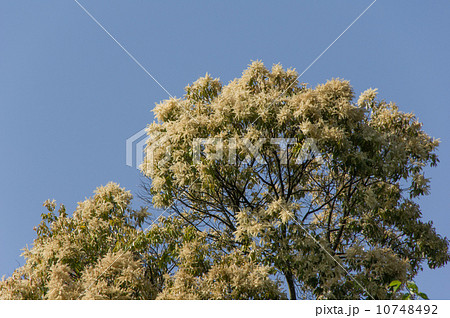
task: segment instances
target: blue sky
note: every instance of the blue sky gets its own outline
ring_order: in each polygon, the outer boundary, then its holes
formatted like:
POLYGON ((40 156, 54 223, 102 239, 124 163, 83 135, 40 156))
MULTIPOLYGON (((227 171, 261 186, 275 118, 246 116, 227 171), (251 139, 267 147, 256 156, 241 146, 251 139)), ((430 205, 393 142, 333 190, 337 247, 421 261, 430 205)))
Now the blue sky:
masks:
MULTIPOLYGON (((72 209, 98 186, 113 180, 135 193, 141 180, 138 171, 125 165, 125 140, 154 120, 151 111, 155 103, 168 97, 167 93, 128 57, 113 40, 90 19, 73 0, 19 1, 0 0, 0 220, 0 274, 10 275, 16 267, 23 264, 19 249, 31 243, 34 237, 33 227, 39 223, 43 200, 52 198, 72 209)), ((78 0, 174 96, 181 96, 186 85, 208 72, 226 83, 241 74, 251 60, 261 59, 267 66, 280 62, 284 67, 295 67, 300 74, 372 1, 188 1, 156 1, 78 0)), ((300 79, 314 85, 336 77, 350 80, 357 94, 369 87, 379 88, 379 97, 396 102, 403 111, 416 113, 428 133, 442 140, 439 152, 441 162, 437 168, 427 170, 427 176, 432 178, 431 195, 421 201, 424 219, 433 220, 440 234, 450 237, 448 186, 450 175, 450 139, 448 102, 450 63, 448 59, 450 51, 450 1, 436 1, 378 0, 300 79)), ((450 286, 441 283, 450 277, 450 265, 443 269, 422 272, 417 279, 420 288, 433 298, 450 298, 450 286)))

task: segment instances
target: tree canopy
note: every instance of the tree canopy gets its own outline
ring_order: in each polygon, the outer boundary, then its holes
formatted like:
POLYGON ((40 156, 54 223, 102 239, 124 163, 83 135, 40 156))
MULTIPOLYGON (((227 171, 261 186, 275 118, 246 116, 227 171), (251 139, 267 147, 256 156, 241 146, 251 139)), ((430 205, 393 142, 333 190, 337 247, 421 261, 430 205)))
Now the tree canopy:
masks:
POLYGON ((72 216, 68 216, 62 204, 57 211, 55 201, 45 201, 48 213, 42 213, 42 221, 36 229, 37 236, 31 249, 25 248, 23 255, 26 260, 25 265, 17 269, 10 278, 0 280, 0 299, 219 299, 279 299, 285 297, 279 288, 279 284, 269 278, 271 268, 256 263, 238 253, 227 254, 220 251, 220 246, 206 243, 204 233, 199 233, 191 227, 185 225, 176 217, 159 219, 157 223, 150 224, 144 232, 143 225, 149 213, 144 209, 134 210, 130 207, 132 195, 116 184, 112 183, 97 189, 94 196, 79 203, 72 216))
POLYGON ((395 299, 400 297, 399 286, 406 286, 426 264, 431 268, 443 267, 450 258, 447 239, 437 234, 431 222, 424 222, 417 199, 429 192, 429 179, 425 178, 424 168, 438 164, 436 152, 439 142, 426 134, 414 114, 402 112, 396 104, 377 99, 377 89, 369 89, 356 98, 349 81, 334 79, 313 88, 299 81, 296 71, 275 65, 269 71, 261 62, 255 61, 239 77, 226 85, 208 75, 186 87, 184 96, 163 101, 154 108, 157 121, 148 126, 149 140, 141 169, 146 178, 141 196, 153 205, 166 211, 162 217, 152 218, 145 208, 135 210, 131 208, 131 194, 113 183, 97 189, 93 197, 79 204, 71 217, 62 205, 56 213, 56 202, 48 201, 32 249, 25 249, 26 264, 0 283, 0 298, 33 299, 285 299, 311 298, 318 299, 395 299))
POLYGON ((165 100, 154 108, 157 120, 147 128, 151 137, 142 169, 151 181, 145 188, 156 207, 168 208, 198 230, 210 229, 209 239, 224 241, 264 264, 275 268, 288 282, 291 299, 306 289, 316 297, 335 298, 386 297, 385 285, 394 280, 404 281, 413 278, 425 262, 432 268, 442 266, 449 260, 447 239, 436 234, 431 222, 421 222, 421 211, 415 199, 428 193, 429 181, 424 175, 424 167, 437 165, 438 159, 435 152, 438 142, 423 131, 421 124, 413 114, 401 112, 396 104, 377 99, 377 89, 368 89, 356 100, 349 81, 334 79, 313 88, 298 82, 298 73, 275 64, 270 71, 261 62, 255 61, 243 72, 242 76, 226 85, 208 75, 189 85, 183 98, 165 100), (320 157, 308 156, 298 160, 306 144, 312 140, 320 153, 320 157), (210 138, 202 146, 202 156, 196 158, 196 140, 210 138))

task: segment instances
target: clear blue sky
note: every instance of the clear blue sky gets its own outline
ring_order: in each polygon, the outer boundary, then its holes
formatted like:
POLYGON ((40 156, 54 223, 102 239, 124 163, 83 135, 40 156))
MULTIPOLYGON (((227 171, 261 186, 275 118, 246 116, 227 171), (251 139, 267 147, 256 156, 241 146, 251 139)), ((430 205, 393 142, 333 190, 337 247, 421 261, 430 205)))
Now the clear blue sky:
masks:
MULTIPOLYGON (((135 193, 141 180, 138 171, 125 165, 125 140, 154 120, 151 110, 156 102, 169 96, 143 71, 87 16, 73 0, 19 1, 0 0, 0 274, 9 275, 24 260, 19 256, 21 248, 32 243, 34 236, 33 226, 39 224, 43 201, 51 197, 72 209, 99 185, 115 181, 135 193)), ((238 76, 251 60, 261 59, 268 67, 277 62, 302 72, 372 1, 349 1, 155 1, 79 0, 158 80, 172 95, 181 96, 186 85, 208 72, 226 82, 238 76)), ((333 77, 349 79, 358 93, 369 87, 379 87, 380 97, 397 102, 402 111, 415 112, 430 135, 441 138, 439 167, 426 171, 432 179, 432 194, 421 201, 424 218, 434 220, 439 233, 450 237, 449 207, 450 151, 449 109, 450 73, 450 1, 378 0, 304 75, 300 80, 315 85, 333 77)), ((450 276, 450 265, 443 269, 422 272, 417 279, 419 286, 433 298, 450 298, 450 286, 445 283, 450 276)))

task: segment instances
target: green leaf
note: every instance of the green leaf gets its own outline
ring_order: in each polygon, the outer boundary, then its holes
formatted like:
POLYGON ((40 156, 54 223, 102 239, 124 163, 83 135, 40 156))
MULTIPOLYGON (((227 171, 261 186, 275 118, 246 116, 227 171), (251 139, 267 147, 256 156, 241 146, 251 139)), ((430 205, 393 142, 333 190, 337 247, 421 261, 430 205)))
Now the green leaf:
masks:
POLYGON ((419 292, 418 289, 417 285, 414 282, 410 281, 406 283, 408 284, 407 285, 408 289, 409 289, 413 292, 417 294, 419 292))
POLYGON ((393 289, 394 294, 396 292, 401 285, 403 283, 399 282, 401 281, 395 280, 391 282, 389 286, 391 287, 395 287, 393 289))
POLYGON ((423 299, 425 300, 429 300, 428 296, 424 293, 420 292, 419 291, 418 296, 419 296, 423 299))

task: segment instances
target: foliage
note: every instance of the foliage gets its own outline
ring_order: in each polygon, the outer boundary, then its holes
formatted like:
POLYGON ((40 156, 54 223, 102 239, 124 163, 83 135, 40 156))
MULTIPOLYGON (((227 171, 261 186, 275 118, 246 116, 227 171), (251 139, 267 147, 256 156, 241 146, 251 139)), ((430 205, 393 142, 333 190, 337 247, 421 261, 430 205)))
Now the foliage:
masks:
POLYGON ((400 295, 401 299, 406 300, 411 300, 420 299, 429 300, 428 296, 424 293, 419 291, 418 287, 414 281, 408 281, 405 283, 396 280, 396 281, 391 282, 390 286, 394 294, 403 287, 407 292, 404 293, 400 295))
POLYGON ((68 216, 63 205, 55 214, 56 205, 53 200, 44 202, 49 213, 42 214, 42 221, 36 229, 37 236, 31 249, 25 248, 23 255, 26 260, 25 265, 17 269, 10 278, 0 280, 0 299, 132 299, 179 298, 207 298, 222 299, 237 298, 244 299, 279 298, 283 297, 278 285, 269 278, 270 269, 266 266, 260 266, 236 251, 233 257, 227 255, 219 256, 213 247, 199 246, 204 234, 199 233, 176 217, 160 218, 158 222, 149 226, 146 232, 142 227, 149 216, 145 209, 135 210, 130 209, 132 195, 112 182, 106 186, 97 188, 93 197, 79 203, 72 217, 68 216), (185 289, 180 295, 180 281, 187 275, 194 275, 202 289, 201 296, 185 289))
POLYGON ((241 76, 226 85, 208 75, 189 85, 183 98, 165 100, 154 108, 157 121, 148 126, 149 139, 146 158, 141 168, 150 181, 144 185, 148 200, 158 207, 169 209, 199 231, 210 231, 208 241, 223 240, 230 249, 239 248, 264 265, 275 268, 277 273, 285 277, 291 298, 295 299, 298 293, 309 292, 316 298, 337 299, 390 298, 387 287, 393 280, 405 282, 414 278, 425 262, 432 268, 441 267, 449 261, 448 240, 437 234, 431 222, 424 222, 416 199, 429 192, 429 181, 424 174, 424 168, 439 162, 435 152, 439 142, 423 132, 421 124, 413 114, 401 112, 396 104, 377 99, 377 90, 370 89, 361 94, 356 102, 353 90, 348 81, 333 79, 314 88, 297 82, 297 72, 274 65, 271 71, 258 61, 252 63, 241 76), (310 155, 297 160, 305 144, 313 139, 322 157, 310 155), (197 138, 211 138, 214 142, 201 146, 202 156, 196 161, 195 150, 197 138), (295 141, 283 154, 273 138, 288 138, 295 141), (258 148, 259 156, 251 155, 258 148))
POLYGON ((279 283, 274 281, 269 278, 271 271, 269 267, 259 265, 252 261, 238 250, 234 251, 229 254, 224 253, 218 248, 217 244, 209 244, 203 235, 180 249, 180 259, 179 268, 173 277, 167 277, 167 286, 158 297, 158 299, 197 299, 201 300, 210 299, 222 300, 226 299, 230 300, 249 299, 282 299, 286 296, 279 290, 279 283))
POLYGON ((26 260, 25 265, 15 271, 11 277, 1 283, 1 297, 9 299, 63 299, 118 298, 122 299, 137 298, 146 298, 156 293, 155 286, 146 286, 146 283, 152 285, 151 279, 145 279, 147 274, 143 269, 142 262, 134 248, 123 255, 122 250, 139 235, 136 227, 141 225, 145 211, 135 212, 130 209, 132 194, 111 183, 104 187, 99 187, 93 197, 79 203, 72 217, 68 216, 63 204, 55 214, 56 202, 47 200, 44 205, 49 211, 41 215, 43 220, 36 229, 37 236, 31 249, 25 248, 23 255, 26 260), (120 282, 114 287, 110 282, 117 278, 120 282), (103 276, 96 280, 96 274, 104 272, 103 276), (92 288, 85 293, 88 287, 92 288))
POLYGON ((284 280, 290 298, 339 299, 389 299, 426 297, 412 281, 425 263, 431 268, 444 266, 450 258, 447 239, 437 234, 431 222, 424 222, 417 199, 429 192, 429 180, 425 177, 424 168, 439 163, 435 152, 439 142, 427 135, 414 114, 401 112, 396 104, 377 99, 377 91, 369 88, 356 99, 348 81, 333 79, 314 88, 298 83, 296 72, 275 64, 270 72, 261 62, 253 62, 240 77, 225 85, 208 75, 189 85, 183 98, 165 100, 154 108, 157 121, 148 126, 147 154, 141 169, 150 181, 144 184, 144 196, 157 207, 166 209, 172 214, 153 220, 145 208, 131 209, 132 194, 113 183, 97 189, 92 197, 80 203, 70 217, 62 204, 56 213, 55 201, 44 202, 48 212, 43 214, 33 246, 24 250, 25 264, 0 283, 0 299, 286 299, 280 277, 284 280), (199 145, 203 155, 196 157, 196 138, 213 138, 214 143, 199 145), (321 154, 303 150, 313 142, 321 154), (284 152, 280 150, 280 140, 287 141, 284 152))

